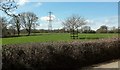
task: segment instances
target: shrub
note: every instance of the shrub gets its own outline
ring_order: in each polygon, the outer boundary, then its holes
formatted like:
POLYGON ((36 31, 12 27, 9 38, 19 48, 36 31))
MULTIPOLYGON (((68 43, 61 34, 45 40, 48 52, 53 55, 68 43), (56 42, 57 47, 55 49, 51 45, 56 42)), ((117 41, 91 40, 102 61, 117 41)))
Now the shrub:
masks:
POLYGON ((30 43, 26 44, 12 45, 5 45, 1 46, 3 47, 2 57, 3 65, 2 70, 52 70, 67 70, 65 69, 74 70, 78 70, 76 69, 80 68, 84 66, 87 66, 92 64, 101 62, 113 59, 117 59, 120 58, 120 49, 119 45, 120 40, 118 38, 114 38, 112 39, 103 39, 94 41, 84 42, 77 41, 69 42, 60 42, 54 43, 56 42, 46 43, 30 43))

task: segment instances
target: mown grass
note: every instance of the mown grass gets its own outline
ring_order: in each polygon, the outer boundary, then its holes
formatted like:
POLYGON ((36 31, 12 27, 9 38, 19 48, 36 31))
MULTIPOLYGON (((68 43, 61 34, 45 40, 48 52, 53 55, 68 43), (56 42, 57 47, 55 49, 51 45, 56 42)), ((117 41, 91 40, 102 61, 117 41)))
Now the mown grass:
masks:
MULTIPOLYGON (((2 39, 0 37, 0 53, 1 55, 2 49, 2 39)), ((0 57, 1 57, 2 56, 0 56, 0 57)))
MULTIPOLYGON (((70 38, 70 34, 66 33, 50 33, 52 34, 48 33, 43 33, 45 34, 38 34, 30 36, 24 36, 18 37, 4 38, 2 40, 2 45, 13 44, 30 43, 31 42, 50 42, 65 41, 74 41, 70 38)), ((97 39, 105 38, 109 38, 119 35, 117 34, 79 34, 79 39, 77 39, 83 41, 97 39)))

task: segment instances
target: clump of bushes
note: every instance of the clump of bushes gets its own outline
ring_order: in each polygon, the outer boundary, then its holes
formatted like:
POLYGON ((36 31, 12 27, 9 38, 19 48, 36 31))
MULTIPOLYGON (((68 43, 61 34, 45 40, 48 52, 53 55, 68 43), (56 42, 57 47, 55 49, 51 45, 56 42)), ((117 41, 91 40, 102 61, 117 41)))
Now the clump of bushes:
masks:
POLYGON ((120 39, 116 38, 112 38, 114 39, 103 39, 94 41, 84 42, 77 41, 69 42, 60 42, 54 43, 56 42, 46 43, 30 43, 26 44, 12 45, 3 45, 2 48, 3 48, 2 55, 2 60, 3 64, 2 66, 2 70, 68 70, 66 69, 72 70, 76 70, 82 67, 97 63, 98 63, 113 59, 117 59, 120 58, 120 46, 119 48, 120 39))

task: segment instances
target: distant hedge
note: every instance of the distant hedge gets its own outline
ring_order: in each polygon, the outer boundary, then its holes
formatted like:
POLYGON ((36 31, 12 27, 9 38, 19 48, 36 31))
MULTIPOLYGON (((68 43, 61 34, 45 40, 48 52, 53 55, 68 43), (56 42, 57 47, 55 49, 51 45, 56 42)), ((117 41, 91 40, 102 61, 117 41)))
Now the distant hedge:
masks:
POLYGON ((93 64, 102 62, 113 59, 117 59, 120 58, 120 39, 116 38, 112 38, 114 39, 103 39, 94 41, 84 42, 77 41, 71 42, 60 42, 54 43, 56 42, 46 43, 30 43, 26 44, 12 45, 6 45, 2 46, 3 50, 2 53, 2 59, 3 63, 2 70, 69 70, 76 70, 84 66, 87 66, 93 64))

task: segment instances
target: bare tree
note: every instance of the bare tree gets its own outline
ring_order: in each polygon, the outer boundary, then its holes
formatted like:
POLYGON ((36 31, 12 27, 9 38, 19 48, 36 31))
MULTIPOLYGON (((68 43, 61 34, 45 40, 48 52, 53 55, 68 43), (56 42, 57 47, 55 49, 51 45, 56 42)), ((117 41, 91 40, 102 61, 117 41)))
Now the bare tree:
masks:
POLYGON ((21 25, 20 20, 20 16, 19 18, 17 17, 18 18, 14 17, 9 21, 9 24, 11 24, 13 28, 17 30, 18 35, 19 37, 21 25))
POLYGON ((63 22, 64 27, 70 30, 75 30, 79 28, 77 27, 81 27, 81 26, 86 24, 86 20, 83 18, 77 15, 73 15, 69 17, 63 22))
POLYGON ((86 24, 86 20, 83 18, 77 15, 73 15, 69 17, 63 22, 64 27, 68 29, 70 32, 72 40, 73 39, 78 39, 78 28, 81 27, 81 26, 86 24))
POLYGON ((1 1, 0 4, 0 10, 1 10, 7 14, 9 16, 10 16, 16 20, 16 26, 18 35, 19 37, 20 31, 20 23, 19 18, 20 14, 16 14, 12 13, 13 11, 13 10, 17 9, 18 5, 17 4, 14 0, 3 0, 5 1, 1 1))
POLYGON ((1 2, 0 3, 0 10, 1 10, 7 14, 8 15, 14 17, 12 16, 17 16, 11 12, 14 11, 16 8, 17 10, 18 5, 17 4, 14 0, 5 0, 1 2))
POLYGON ((13 17, 10 21, 9 23, 13 25, 11 26, 14 26, 17 30, 18 37, 20 34, 20 27, 21 29, 20 17, 13 17))
POLYGON ((20 17, 23 29, 24 27, 28 33, 29 36, 31 33, 32 27, 34 30, 37 25, 37 23, 36 23, 38 19, 38 18, 34 13, 30 12, 23 12, 25 13, 21 13, 20 17))
POLYGON ((0 17, 0 31, 1 29, 0 36, 1 34, 3 38, 4 37, 7 35, 7 24, 8 26, 7 21, 5 17, 0 17))

